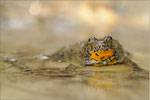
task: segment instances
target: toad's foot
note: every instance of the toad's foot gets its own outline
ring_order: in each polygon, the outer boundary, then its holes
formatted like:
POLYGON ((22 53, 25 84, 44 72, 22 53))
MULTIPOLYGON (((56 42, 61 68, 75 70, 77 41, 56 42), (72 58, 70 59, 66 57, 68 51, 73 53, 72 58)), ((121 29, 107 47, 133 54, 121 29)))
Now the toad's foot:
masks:
POLYGON ((128 65, 133 68, 134 71, 143 71, 145 69, 140 68, 137 64, 130 59, 126 57, 124 59, 124 63, 128 65))

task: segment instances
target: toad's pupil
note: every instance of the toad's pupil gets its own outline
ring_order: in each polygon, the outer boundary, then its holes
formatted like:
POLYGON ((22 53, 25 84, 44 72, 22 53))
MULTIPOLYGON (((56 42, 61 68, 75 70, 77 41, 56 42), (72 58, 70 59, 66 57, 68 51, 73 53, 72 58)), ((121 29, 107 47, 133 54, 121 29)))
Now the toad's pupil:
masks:
POLYGON ((104 40, 106 41, 111 40, 112 40, 112 37, 108 35, 109 36, 106 36, 104 40))

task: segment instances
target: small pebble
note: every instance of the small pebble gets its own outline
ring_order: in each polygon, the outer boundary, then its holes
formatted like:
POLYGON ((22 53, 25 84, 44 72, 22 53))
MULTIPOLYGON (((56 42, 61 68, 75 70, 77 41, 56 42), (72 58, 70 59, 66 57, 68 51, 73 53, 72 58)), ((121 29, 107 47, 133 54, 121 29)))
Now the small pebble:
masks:
POLYGON ((15 62, 17 60, 13 58, 12 58, 8 61, 15 62))
POLYGON ((46 56, 41 56, 41 59, 45 60, 50 59, 46 56))
POLYGON ((61 60, 58 60, 58 62, 61 62, 61 60))

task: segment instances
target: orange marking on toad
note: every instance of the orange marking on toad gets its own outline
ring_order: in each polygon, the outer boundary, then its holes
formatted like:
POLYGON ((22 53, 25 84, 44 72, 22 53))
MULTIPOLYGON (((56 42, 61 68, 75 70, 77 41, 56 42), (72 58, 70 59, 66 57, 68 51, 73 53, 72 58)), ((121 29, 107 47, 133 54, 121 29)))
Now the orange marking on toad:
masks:
MULTIPOLYGON (((110 49, 106 51, 102 50, 103 51, 92 51, 88 52, 92 55, 90 57, 93 59, 89 62, 94 62, 98 61, 99 62, 107 61, 109 62, 105 64, 115 64, 118 62, 116 61, 109 61, 114 59, 113 54, 114 56, 114 50, 112 49, 110 49)), ((104 64, 92 64, 96 66, 99 65, 106 65, 104 64)))
POLYGON ((90 57, 100 62, 103 60, 113 56, 114 52, 114 50, 112 49, 110 49, 106 51, 102 50, 103 51, 92 51, 88 52, 92 55, 90 57), (103 59, 101 59, 102 57, 103 59), (105 58, 103 58, 103 57, 104 57, 105 58))

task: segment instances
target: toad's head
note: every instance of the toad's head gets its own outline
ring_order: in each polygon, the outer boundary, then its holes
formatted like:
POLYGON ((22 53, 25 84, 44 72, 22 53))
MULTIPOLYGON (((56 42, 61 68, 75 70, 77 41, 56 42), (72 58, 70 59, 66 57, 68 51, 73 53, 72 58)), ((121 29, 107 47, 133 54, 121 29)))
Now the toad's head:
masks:
POLYGON ((111 36, 108 35, 106 36, 102 39, 97 39, 94 37, 89 38, 88 41, 86 48, 85 64, 86 65, 105 65, 118 63, 115 60, 115 52, 112 45, 113 40, 111 36))

